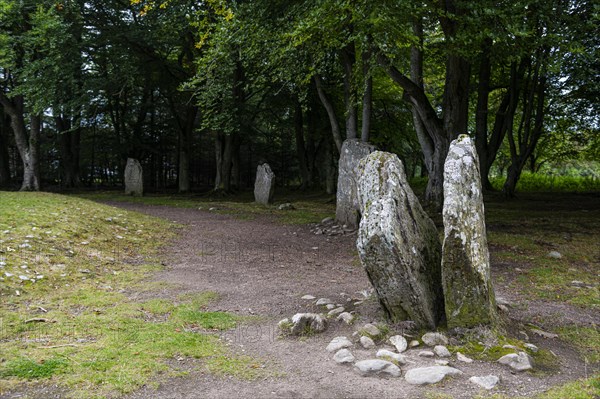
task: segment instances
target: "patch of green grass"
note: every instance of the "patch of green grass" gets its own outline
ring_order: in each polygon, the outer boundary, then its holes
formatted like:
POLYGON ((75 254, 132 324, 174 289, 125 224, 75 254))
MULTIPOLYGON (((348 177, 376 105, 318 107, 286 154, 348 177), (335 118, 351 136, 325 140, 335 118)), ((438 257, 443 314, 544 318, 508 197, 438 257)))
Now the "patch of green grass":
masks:
POLYGON ((600 363, 600 332, 596 326, 592 327, 583 327, 574 325, 576 326, 567 326, 559 328, 557 331, 561 338, 574 344, 578 349, 581 355, 587 362, 592 364, 596 363, 600 363))
POLYGON ((4 367, 0 371, 0 377, 17 377, 30 380, 35 379, 43 379, 51 377, 52 375, 64 372, 69 362, 63 358, 52 358, 37 362, 27 358, 18 358, 13 360, 8 361, 4 367))
MULTIPOLYGON (((600 191, 600 179, 593 176, 569 176, 549 175, 524 171, 521 175, 516 188, 517 192, 585 192, 600 191)), ((505 177, 497 177, 491 179, 492 186, 497 190, 501 190, 505 181, 505 177)))
POLYGON ((205 311, 207 304, 218 296, 215 292, 181 295, 175 302, 165 299, 151 299, 138 303, 128 297, 126 293, 157 288, 145 280, 149 274, 161 268, 156 256, 159 243, 168 243, 174 233, 172 225, 162 220, 76 198, 44 193, 0 193, 0 352, 4 361, 0 362, 0 395, 25 381, 40 382, 52 377, 52 383, 65 388, 73 398, 111 397, 130 392, 155 380, 157 375, 174 376, 180 372, 169 366, 168 360, 181 357, 199 359, 216 373, 248 376, 246 361, 231 353, 213 332, 234 327, 239 318, 227 313, 205 311), (25 322, 35 318, 44 320, 39 322, 25 322), (229 359, 229 362, 212 360, 214 358, 229 359))
POLYGON ((553 388, 546 392, 536 397, 538 399, 563 399, 567 398, 572 399, 597 399, 600 395, 600 374, 596 375, 586 379, 582 379, 567 383, 561 386, 553 388))

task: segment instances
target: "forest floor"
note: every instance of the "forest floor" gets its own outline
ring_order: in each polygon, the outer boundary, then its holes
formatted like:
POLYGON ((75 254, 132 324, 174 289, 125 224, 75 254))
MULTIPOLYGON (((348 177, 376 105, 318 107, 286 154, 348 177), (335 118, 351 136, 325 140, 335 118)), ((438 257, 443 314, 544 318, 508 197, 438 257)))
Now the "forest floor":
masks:
MULTIPOLYGON (((235 327, 218 333, 231 352, 248 359, 244 366, 257 371, 236 376, 213 372, 194 356, 173 356, 164 360, 171 367, 182 372, 181 376, 158 375, 153 382, 130 394, 127 398, 232 398, 236 397, 277 398, 504 398, 525 397, 554 398, 594 398, 600 396, 600 246, 600 203, 598 195, 555 195, 550 196, 530 195, 509 204, 494 196, 485 204, 492 274, 497 295, 512 303, 507 312, 502 312, 506 334, 497 341, 495 347, 486 349, 473 342, 451 342, 451 352, 460 351, 477 360, 470 364, 458 362, 453 354, 449 365, 459 368, 464 374, 430 386, 411 386, 402 379, 384 379, 358 376, 352 367, 335 364, 325 347, 336 336, 351 336, 356 329, 369 322, 385 326, 389 336, 399 332, 418 339, 422 332, 405 330, 399 325, 388 325, 373 297, 356 306, 350 305, 371 287, 360 265, 355 247, 356 233, 334 236, 316 235, 310 223, 334 214, 334 204, 326 201, 292 202, 298 209, 283 211, 244 203, 217 201, 206 202, 167 200, 157 197, 140 200, 103 195, 91 198, 122 208, 162 218, 182 225, 178 233, 159 255, 165 268, 151 276, 147 283, 158 288, 151 290, 128 289, 124 293, 131 301, 144 302, 163 299, 176 302, 184 295, 210 294, 215 299, 203 304, 202 310, 236 315, 238 321, 235 327), (333 321, 324 333, 301 338, 281 337, 277 327, 277 321, 300 312, 324 312, 313 301, 301 299, 306 294, 331 299, 356 312, 358 318, 353 325, 333 321), (503 344, 520 344, 531 342, 540 348, 534 371, 518 373, 494 361, 504 353, 503 344), (488 392, 469 382, 468 377, 490 375, 501 377, 497 387, 488 392), (551 251, 560 252, 560 259, 547 256, 551 251), (535 330, 558 335, 541 336, 535 330)), ((401 369, 435 364, 433 359, 417 357, 422 346, 406 352, 415 363, 401 369)), ((375 350, 364 350, 356 343, 352 351, 358 360, 374 358, 375 350)), ((7 398, 26 397, 14 391, 7 398)), ((28 391, 34 398, 40 387, 28 391)), ((377 347, 390 347, 382 341, 377 347)))

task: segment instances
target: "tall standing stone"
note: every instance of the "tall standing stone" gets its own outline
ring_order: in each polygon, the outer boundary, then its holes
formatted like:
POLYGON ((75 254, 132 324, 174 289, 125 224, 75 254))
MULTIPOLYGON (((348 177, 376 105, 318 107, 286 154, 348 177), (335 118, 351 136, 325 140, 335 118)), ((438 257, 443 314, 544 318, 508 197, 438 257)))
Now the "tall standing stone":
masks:
POLYGON ((272 203, 273 199, 275 183, 275 175, 267 163, 263 163, 257 167, 256 177, 254 190, 255 202, 266 205, 272 203))
POLYGON ((361 262, 367 273, 383 309, 393 321, 412 320, 419 327, 434 328, 443 315, 443 297, 441 287, 441 245, 435 225, 424 211, 408 184, 402 163, 396 155, 376 150, 361 161, 359 167, 362 171, 358 181, 358 196, 362 217, 358 234, 357 246, 361 262))
POLYGON ((493 323, 496 317, 494 290, 490 276, 489 255, 486 236, 484 209, 478 157, 471 139, 467 135, 462 135, 451 143, 444 170, 444 203, 443 207, 444 235, 442 263, 442 275, 445 298, 445 305, 448 327, 471 327, 493 323))
POLYGON ((125 192, 126 195, 141 196, 143 195, 143 171, 140 163, 137 159, 129 158, 128 157, 124 174, 125 192))
POLYGON ((357 139, 349 139, 344 141, 341 151, 339 162, 339 168, 337 190, 336 196, 337 200, 336 207, 336 219, 340 224, 344 224, 351 228, 357 228, 360 217, 360 211, 357 196, 358 167, 359 161, 375 150, 375 147, 366 143, 362 142, 357 139))

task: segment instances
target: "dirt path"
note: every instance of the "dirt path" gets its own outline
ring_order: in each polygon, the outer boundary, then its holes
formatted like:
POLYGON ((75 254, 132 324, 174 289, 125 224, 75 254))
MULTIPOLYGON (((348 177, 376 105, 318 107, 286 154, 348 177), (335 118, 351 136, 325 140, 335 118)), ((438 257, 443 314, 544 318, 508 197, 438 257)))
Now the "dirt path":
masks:
MULTIPOLYGON (((531 341, 556 353, 561 363, 561 373, 543 376, 525 373, 513 374, 505 366, 477 361, 471 364, 450 362, 465 374, 430 387, 411 386, 401 378, 391 380, 359 377, 351 368, 335 364, 325 347, 333 337, 341 335, 350 336, 356 327, 334 323, 325 333, 304 339, 277 338, 277 321, 298 312, 321 311, 300 296, 308 294, 345 303, 348 297, 357 297, 358 291, 370 288, 369 282, 354 258, 354 235, 328 237, 313 235, 307 226, 285 226, 264 218, 248 221, 204 211, 189 209, 114 203, 112 205, 139 211, 184 224, 182 234, 164 254, 165 271, 156 276, 157 280, 176 284, 182 289, 164 291, 160 295, 175 296, 183 292, 216 291, 221 297, 210 310, 221 310, 243 315, 259 315, 260 323, 240 327, 223 335, 223 339, 230 343, 232 351, 254 357, 276 372, 276 376, 248 382, 230 378, 221 378, 199 371, 192 371, 189 376, 162 381, 158 389, 143 388, 130 398, 306 398, 421 398, 433 392, 442 392, 456 398, 469 398, 483 392, 467 379, 473 375, 497 375, 502 380, 494 391, 509 396, 527 396, 545 390, 550 386, 586 375, 585 366, 572 349, 556 340, 531 341)), ((361 316, 356 325, 383 319, 374 301, 367 301, 357 309, 361 316)), ((355 348, 353 352, 358 360, 374 357, 374 352, 355 348)), ((434 365, 434 359, 419 358, 409 352, 416 365, 434 365)))

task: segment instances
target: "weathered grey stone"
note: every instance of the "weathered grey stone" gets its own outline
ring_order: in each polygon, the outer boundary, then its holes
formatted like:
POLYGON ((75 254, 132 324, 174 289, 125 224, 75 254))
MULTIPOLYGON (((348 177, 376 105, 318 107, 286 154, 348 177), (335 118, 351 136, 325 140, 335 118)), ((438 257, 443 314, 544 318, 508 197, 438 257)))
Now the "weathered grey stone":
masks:
POLYGON ((125 195, 142 196, 143 194, 143 171, 140 163, 137 159, 129 158, 127 160, 124 175, 125 191, 125 195))
POLYGON ((446 376, 459 375, 463 372, 453 367, 443 366, 430 366, 432 367, 417 368, 411 369, 406 372, 405 377, 406 381, 411 384, 418 385, 429 384, 433 384, 443 380, 446 376))
POLYGON ((335 352, 343 348, 347 348, 353 346, 353 344, 347 337, 343 336, 339 336, 334 338, 333 338, 326 348, 327 352, 335 352))
POLYGON ((313 313, 297 313, 292 318, 292 325, 289 332, 293 335, 299 335, 309 333, 317 333, 325 331, 327 327, 327 321, 322 315, 313 313))
POLYGON ((332 304, 334 303, 331 299, 327 298, 319 298, 315 304, 318 306, 326 305, 328 304, 332 304))
POLYGON ((346 324, 350 324, 354 321, 354 317, 351 313, 347 312, 342 312, 337 318, 337 320, 341 320, 345 322, 346 324))
POLYGON ((418 354, 419 357, 433 357, 435 356, 434 352, 430 351, 420 351, 418 354))
POLYGON ((441 345, 436 345, 434 348, 434 352, 437 356, 442 357, 450 357, 451 355, 451 354, 447 348, 445 346, 441 345))
POLYGON ((401 373, 400 368, 391 362, 379 359, 370 359, 368 360, 363 360, 355 363, 355 368, 361 375, 365 376, 374 375, 382 377, 400 377, 401 373))
POLYGON ((347 349, 345 348, 341 348, 343 349, 338 350, 334 356, 333 358, 335 362, 341 364, 354 362, 355 358, 353 354, 347 349))
POLYGON ((325 306, 327 310, 331 310, 336 308, 336 305, 334 304, 329 304, 325 305, 325 306))
POLYGON ((530 351, 535 353, 539 351, 539 349, 536 345, 529 343, 525 343, 524 346, 526 349, 530 350, 530 351))
POLYGON ((290 203, 283 203, 278 206, 278 210, 295 210, 296 208, 290 203))
POLYGON ((356 190, 358 178, 358 168, 359 161, 370 153, 374 151, 375 147, 355 139, 349 139, 344 141, 341 151, 339 162, 339 166, 338 183, 336 197, 336 220, 341 224, 345 225, 349 228, 356 229, 358 226, 360 215, 360 211, 358 203, 356 190))
POLYGON ((315 298, 314 296, 310 295, 307 294, 307 295, 302 296, 301 299, 308 300, 314 300, 315 298))
POLYGON ((436 365, 444 366, 448 366, 449 365, 449 361, 444 359, 436 359, 435 362, 436 365))
POLYGON ((254 195, 256 203, 264 204, 266 205, 272 203, 273 199, 275 184, 275 175, 267 163, 263 163, 257 167, 256 177, 254 189, 254 195))
POLYGON ((533 368, 533 360, 527 353, 523 352, 519 352, 518 354, 509 354, 502 357, 498 360, 499 363, 504 364, 509 366, 513 369, 517 371, 522 371, 529 370, 533 368))
POLYGON ((457 360, 466 363, 472 363, 473 361, 474 360, 466 356, 459 352, 456 353, 457 357, 457 360))
POLYGON ((418 340, 411 340, 409 344, 409 347, 412 348, 418 347, 420 344, 418 340))
POLYGON ((357 247, 361 261, 374 288, 380 303, 387 314, 393 321, 412 320, 417 327, 435 327, 441 316, 443 309, 443 296, 441 290, 440 251, 441 247, 435 225, 425 212, 408 184, 402 163, 395 154, 376 151, 361 160, 359 167, 362 171, 358 184, 358 195, 362 216, 357 242, 357 247))
POLYGON ((562 258, 562 254, 560 252, 556 251, 550 251, 547 256, 551 258, 557 259, 561 259, 562 258))
POLYGON ((470 377, 469 380, 470 381, 475 384, 487 390, 491 390, 492 389, 496 386, 499 381, 499 377, 492 375, 488 375, 486 376, 481 376, 483 377, 476 376, 470 377))
POLYGON ((367 322, 360 330, 361 333, 367 335, 371 337, 375 337, 380 336, 381 332, 378 327, 372 324, 368 323, 367 322))
POLYGON ((399 335, 396 335, 389 338, 389 341, 397 350, 400 353, 404 352, 407 349, 408 345, 407 341, 403 336, 399 335))
POLYGON ((428 332, 423 335, 421 339, 425 345, 429 346, 442 345, 448 345, 448 340, 446 336, 440 333, 434 332, 428 332))
POLYGON ((373 340, 369 337, 365 336, 361 336, 360 341, 361 345, 366 349, 370 349, 376 346, 373 340))
POLYGON ((442 274, 445 302, 445 309, 448 327, 472 327, 493 324, 497 317, 493 286, 490 277, 489 254, 487 243, 483 200, 478 157, 471 139, 467 135, 462 135, 451 143, 444 167, 444 203, 443 207, 444 237, 442 260, 442 274))
POLYGON ((381 349, 377 351, 376 356, 378 358, 382 358, 400 364, 406 364, 407 360, 405 356, 401 354, 393 352, 389 350, 385 349, 381 349))
POLYGON ((328 316, 337 316, 345 311, 345 308, 343 307, 338 307, 333 309, 328 312, 328 316))

